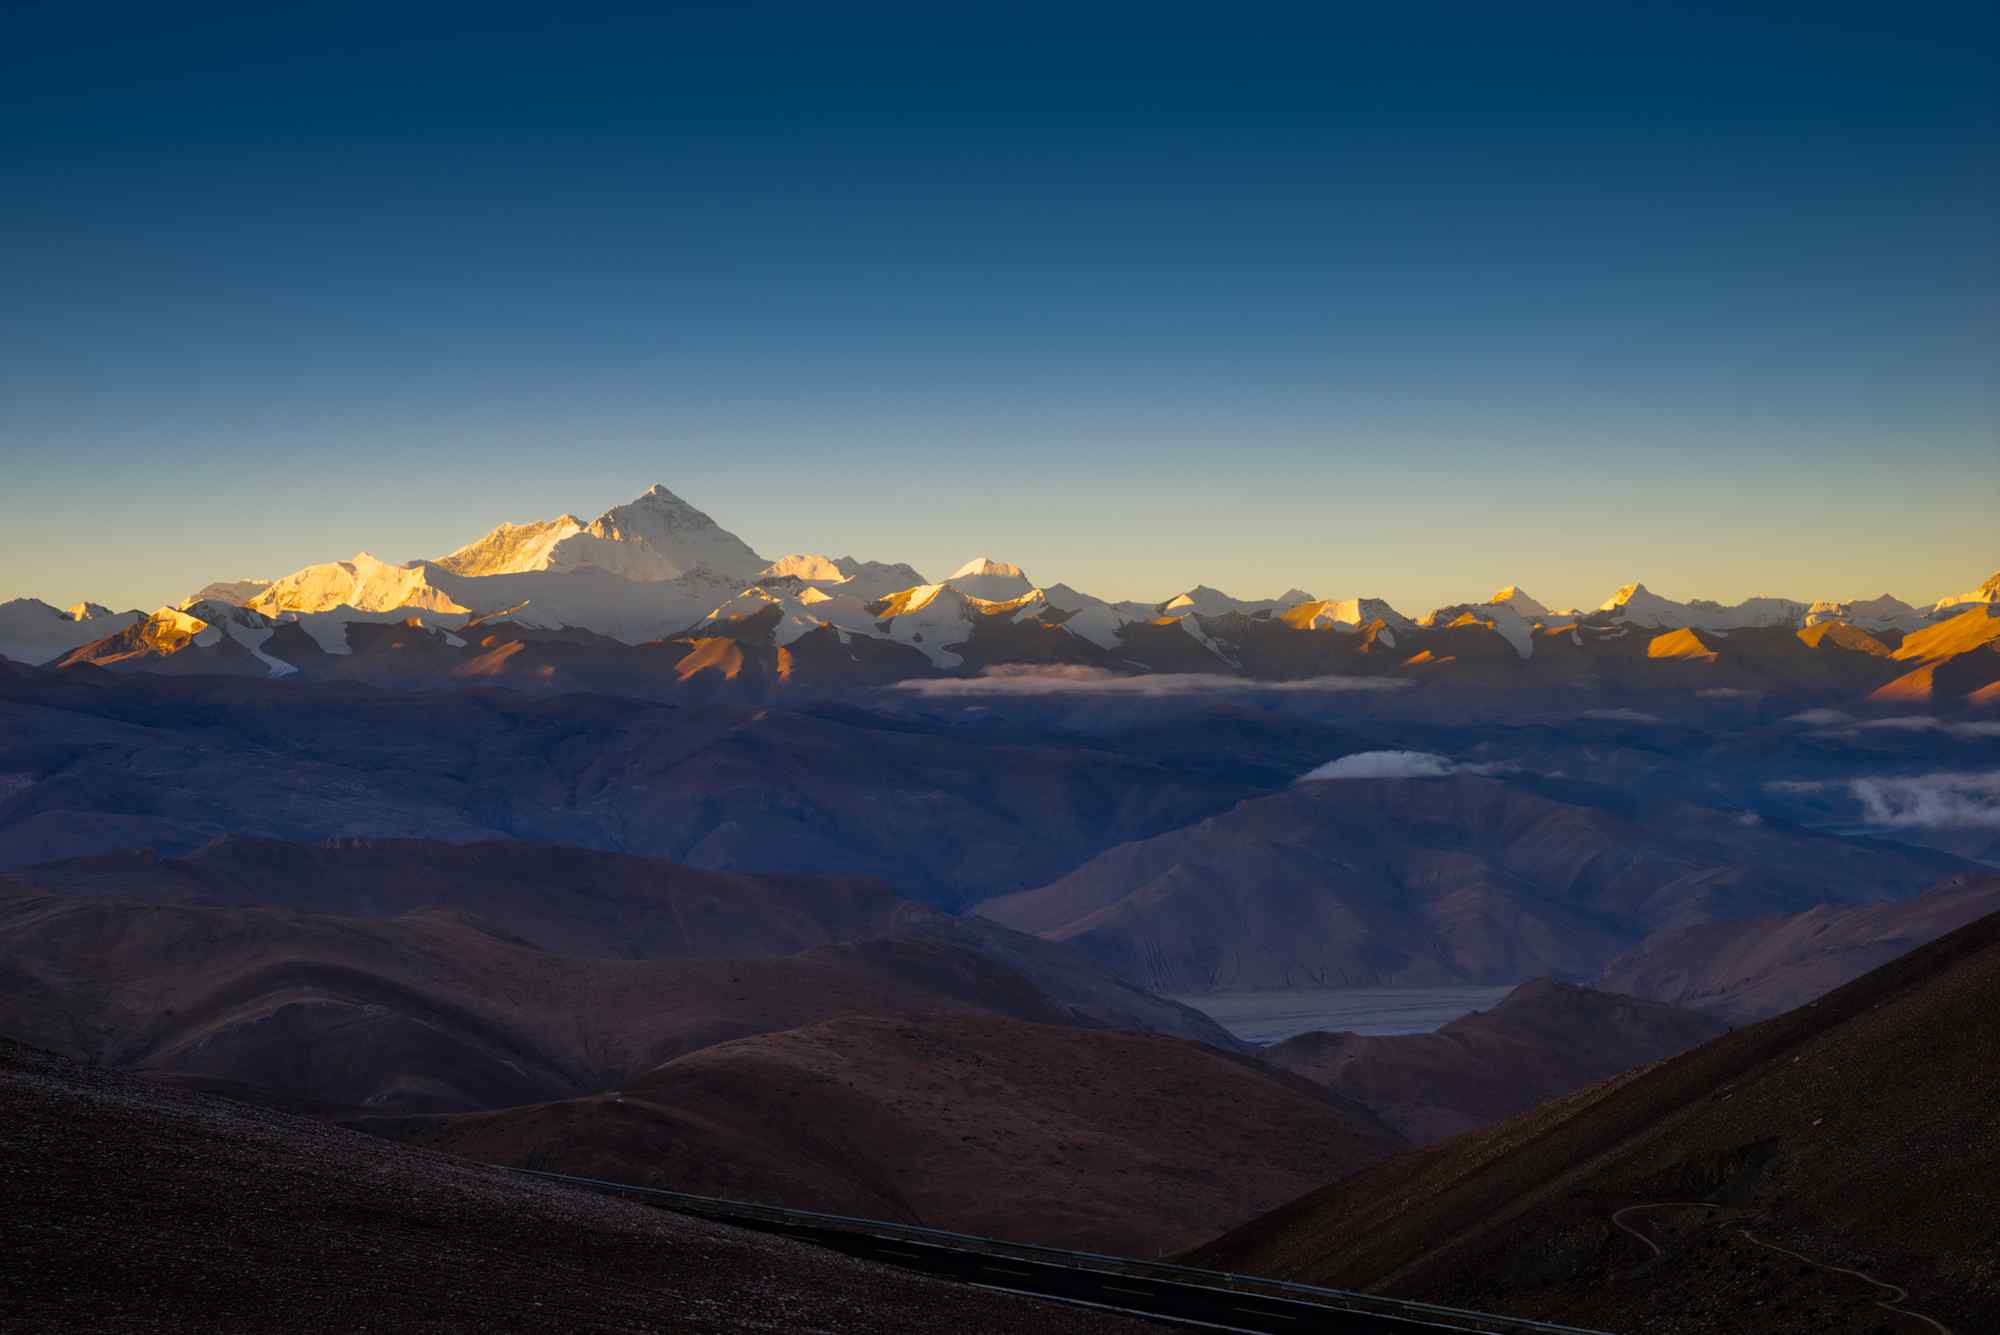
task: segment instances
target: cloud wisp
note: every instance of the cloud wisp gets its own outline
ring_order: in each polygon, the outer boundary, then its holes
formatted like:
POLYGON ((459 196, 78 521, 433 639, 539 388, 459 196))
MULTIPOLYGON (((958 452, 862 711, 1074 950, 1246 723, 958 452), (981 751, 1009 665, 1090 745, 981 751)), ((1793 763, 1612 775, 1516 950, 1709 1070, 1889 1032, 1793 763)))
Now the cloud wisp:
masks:
POLYGON ((1834 709, 1813 709, 1789 716, 1786 721, 1812 726, 1818 736, 1833 738, 1860 738, 1872 735, 1923 734, 1949 737, 1960 740, 2000 739, 2000 721, 1949 721, 1928 715, 1904 715, 1858 720, 1850 715, 1834 709))
POLYGON ((941 698, 965 697, 1083 695, 1153 698, 1242 694, 1379 694, 1406 689, 1412 684, 1404 679, 1328 676, 1286 681, 1258 681, 1219 674, 1171 673, 1127 676, 1092 667, 1056 665, 1000 665, 969 678, 914 679, 894 683, 890 689, 921 696, 941 698))
POLYGON ((1631 708, 1618 707, 1592 709, 1581 711, 1576 717, 1589 720, 1657 724, 1663 721, 1659 716, 1631 708))

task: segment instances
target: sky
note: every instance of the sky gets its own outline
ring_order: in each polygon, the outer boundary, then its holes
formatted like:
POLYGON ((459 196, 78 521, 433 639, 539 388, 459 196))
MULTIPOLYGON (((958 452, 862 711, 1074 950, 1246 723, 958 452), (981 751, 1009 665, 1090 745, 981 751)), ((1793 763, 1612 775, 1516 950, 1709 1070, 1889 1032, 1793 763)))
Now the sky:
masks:
POLYGON ((98 6, 13 4, 0 25, 0 595, 152 607, 220 577, 270 576, 365 549, 390 560, 442 554, 501 521, 599 512, 662 482, 771 557, 802 550, 912 563, 933 578, 982 553, 1109 598, 1163 597, 1201 581, 1245 596, 1369 594, 1417 611, 1518 583, 1551 605, 1594 604, 1633 579, 1669 596, 1932 597, 1973 587, 1999 564, 2000 21, 1990 4, 1794 4, 1037 5, 1000 6, 923 4, 98 6))

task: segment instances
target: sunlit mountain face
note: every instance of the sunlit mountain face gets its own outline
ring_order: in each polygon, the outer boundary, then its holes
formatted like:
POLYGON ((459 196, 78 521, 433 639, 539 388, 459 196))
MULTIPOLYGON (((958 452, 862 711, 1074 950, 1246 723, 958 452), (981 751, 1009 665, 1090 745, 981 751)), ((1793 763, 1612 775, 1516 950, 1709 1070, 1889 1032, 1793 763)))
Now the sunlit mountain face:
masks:
POLYGON ((2000 574, 1969 591, 1913 604, 1888 595, 1859 599, 1674 600, 1631 582, 1594 608, 1552 610, 1518 586, 1414 616, 1370 595, 1324 598, 1294 587, 1275 598, 1240 598, 1203 584, 1150 602, 1110 601, 984 555, 932 583, 910 564, 802 552, 768 560, 672 491, 657 486, 587 523, 574 516, 506 524, 436 559, 393 564, 367 554, 310 566, 274 580, 220 580, 150 614, 85 603, 63 611, 23 597, 0 608, 0 656, 31 667, 436 684, 464 682, 658 692, 693 686, 746 699, 937 680, 930 692, 1069 693, 1173 690, 1175 677, 1276 684, 1338 678, 1361 690, 1473 694, 1513 690, 1636 692, 1674 699, 1779 699, 1974 710, 2000 700, 2000 574))

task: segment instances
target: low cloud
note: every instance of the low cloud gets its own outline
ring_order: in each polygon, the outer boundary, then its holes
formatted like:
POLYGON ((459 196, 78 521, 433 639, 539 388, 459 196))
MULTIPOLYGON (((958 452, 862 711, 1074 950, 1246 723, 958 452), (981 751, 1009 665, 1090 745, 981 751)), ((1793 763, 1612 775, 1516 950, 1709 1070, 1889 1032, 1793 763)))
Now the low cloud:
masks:
POLYGON ((2000 772, 1981 773, 1943 773, 1905 778, 1853 780, 1850 786, 1872 825, 1938 830, 1957 829, 2000 829, 2000 772))
POLYGON ((1949 737, 1960 740, 2000 739, 2000 721, 1952 722, 1928 715, 1906 715, 1860 720, 1836 710, 1822 709, 1791 716, 1790 721, 1818 724, 1817 735, 1830 738, 1859 738, 1871 735, 1896 734, 1923 734, 1949 737))
POLYGON ((1865 822, 1880 827, 1938 830, 1965 829, 2000 829, 2000 771, 1943 773, 1911 776, 1876 777, 1826 781, 1778 781, 1765 785, 1769 791, 1787 794, 1845 791, 1860 804, 1865 822))
POLYGON ((1318 767, 1302 776, 1299 782, 1351 780, 1440 778, 1457 774, 1492 775, 1511 771, 1516 767, 1500 764, 1464 765, 1440 754, 1405 750, 1387 750, 1354 753, 1318 767))
POLYGON ((952 698, 983 696, 1086 695, 1132 697, 1182 697, 1194 695, 1387 693, 1408 688, 1412 683, 1404 679, 1329 676, 1287 681, 1259 681, 1218 674, 1173 673, 1124 675, 1093 667, 1065 665, 999 665, 970 678, 913 679, 895 683, 890 689, 927 697, 952 698))
POLYGON ((1629 708, 1603 708, 1583 711, 1577 716, 1584 719, 1655 724, 1663 722, 1659 716, 1629 708))
POLYGON ((1752 699, 1761 698, 1763 691, 1739 688, 1718 687, 1698 690, 1696 696, 1703 699, 1752 699))

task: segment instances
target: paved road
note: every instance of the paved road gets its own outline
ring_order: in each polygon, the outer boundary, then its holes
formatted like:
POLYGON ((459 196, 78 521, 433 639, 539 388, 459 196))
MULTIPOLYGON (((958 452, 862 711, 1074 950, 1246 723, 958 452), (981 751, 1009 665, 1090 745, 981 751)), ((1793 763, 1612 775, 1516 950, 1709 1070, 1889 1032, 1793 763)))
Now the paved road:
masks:
POLYGON ((835 1234, 813 1238, 821 1244, 851 1255, 986 1287, 1227 1330, 1262 1332, 1334 1332, 1367 1335, 1448 1331, 1465 1332, 1476 1327, 1444 1324, 1424 1318, 1344 1311, 1303 1301, 1011 1257, 998 1257, 921 1243, 856 1234, 835 1234))
POLYGON ((805 1240, 852 1256, 978 1286, 1135 1315, 1188 1327, 1259 1333, 1311 1332, 1315 1335, 1436 1335, 1439 1331, 1491 1335, 1603 1335, 1576 1328, 1138 1260, 1017 1244, 884 1221, 863 1220, 703 1197, 553 1173, 532 1172, 534 1176, 646 1197, 660 1206, 805 1240))

